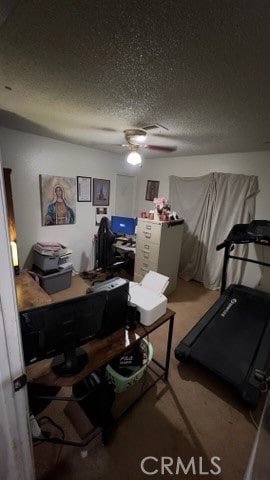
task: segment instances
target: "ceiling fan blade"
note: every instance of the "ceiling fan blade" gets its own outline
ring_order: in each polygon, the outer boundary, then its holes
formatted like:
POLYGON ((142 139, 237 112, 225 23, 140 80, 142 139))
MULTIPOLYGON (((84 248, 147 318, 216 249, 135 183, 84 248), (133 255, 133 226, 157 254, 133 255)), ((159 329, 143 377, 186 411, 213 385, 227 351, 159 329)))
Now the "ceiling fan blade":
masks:
POLYGON ((146 131, 152 130, 159 129, 169 130, 168 129, 168 128, 158 123, 153 124, 147 125, 141 128, 146 131))
POLYGON ((167 152, 173 152, 177 150, 177 147, 175 146, 168 146, 150 145, 148 144, 144 147, 150 150, 162 151, 167 152))

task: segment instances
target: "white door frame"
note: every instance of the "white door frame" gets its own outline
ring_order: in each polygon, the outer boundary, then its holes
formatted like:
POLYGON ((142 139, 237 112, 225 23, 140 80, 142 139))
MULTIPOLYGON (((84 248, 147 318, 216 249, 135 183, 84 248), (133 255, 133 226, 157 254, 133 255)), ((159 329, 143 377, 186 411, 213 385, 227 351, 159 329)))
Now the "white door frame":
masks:
POLYGON ((14 380, 22 376, 25 372, 22 349, 14 279, 14 274, 11 262, 11 257, 7 227, 7 219, 2 164, 0 158, 0 243, 1 247, 0 264, 0 384, 0 424, 1 436, 0 459, 0 478, 7 480, 34 480, 34 467, 32 445, 29 423, 29 412, 26 385, 15 393, 14 380))

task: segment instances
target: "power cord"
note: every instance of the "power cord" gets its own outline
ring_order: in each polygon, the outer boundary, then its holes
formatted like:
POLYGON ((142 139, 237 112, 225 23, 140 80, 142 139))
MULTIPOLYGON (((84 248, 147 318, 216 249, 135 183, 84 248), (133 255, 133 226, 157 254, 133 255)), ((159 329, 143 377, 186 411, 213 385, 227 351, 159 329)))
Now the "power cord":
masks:
POLYGON ((250 418, 252 422, 256 429, 258 429, 259 425, 258 424, 255 420, 254 418, 251 410, 249 410, 249 412, 250 418))
MULTIPOLYGON (((65 434, 63 428, 55 422, 53 421, 51 417, 47 416, 43 416, 39 419, 39 423, 41 427, 47 424, 48 423, 52 424, 61 434, 61 440, 64 441, 65 439, 65 434)), ((42 433, 42 435, 46 438, 42 439, 37 439, 39 440, 38 442, 33 445, 37 446, 45 442, 47 438, 51 436, 51 432, 48 432, 41 429, 42 433)), ((58 452, 58 454, 55 463, 57 464, 59 461, 60 457, 64 444, 62 444, 58 452)))
MULTIPOLYGON (((256 369, 255 376, 256 379, 260 381, 261 381, 261 391, 262 393, 266 393, 269 391, 270 381, 270 377, 265 371, 258 369, 256 369)), ((252 422, 256 429, 260 428, 259 427, 258 423, 256 422, 254 418, 251 410, 249 410, 249 414, 252 422)))
POLYGON ((63 428, 55 422, 53 421, 51 417, 47 416, 43 416, 39 419, 39 423, 42 428, 42 425, 46 424, 46 422, 51 423, 54 427, 60 431, 62 437, 61 440, 64 440, 65 438, 65 434, 63 428), (45 423, 44 421, 45 419, 45 423))

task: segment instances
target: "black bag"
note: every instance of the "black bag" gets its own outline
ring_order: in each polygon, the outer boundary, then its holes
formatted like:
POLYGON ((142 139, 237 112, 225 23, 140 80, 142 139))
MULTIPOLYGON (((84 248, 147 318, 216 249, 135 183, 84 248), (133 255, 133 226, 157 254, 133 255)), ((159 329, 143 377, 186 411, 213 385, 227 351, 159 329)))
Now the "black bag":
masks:
POLYGON ((100 426, 102 427, 107 426, 112 422, 111 409, 115 398, 114 387, 113 385, 108 383, 106 379, 103 371, 99 370, 92 373, 82 380, 73 386, 73 397, 79 398, 87 395, 84 399, 77 401, 91 422, 95 427, 100 426))

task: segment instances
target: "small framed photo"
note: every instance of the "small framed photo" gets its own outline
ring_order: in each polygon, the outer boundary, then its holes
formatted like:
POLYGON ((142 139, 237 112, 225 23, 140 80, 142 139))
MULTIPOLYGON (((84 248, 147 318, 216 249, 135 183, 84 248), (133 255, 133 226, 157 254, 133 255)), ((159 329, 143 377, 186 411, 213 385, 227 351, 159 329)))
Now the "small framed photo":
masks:
POLYGON ((90 202, 91 200, 91 177, 77 176, 77 201, 80 202, 90 202))
POLYGON ((159 185, 160 182, 158 181, 152 180, 148 180, 147 183, 146 191, 145 200, 153 201, 154 199, 154 198, 158 197, 159 185))
POLYGON ((109 206, 110 194, 110 180, 93 178, 93 205, 96 206, 109 206))
POLYGON ((107 207, 97 207, 96 210, 96 226, 99 226, 102 218, 102 217, 106 216, 105 217, 109 218, 108 215, 108 211, 107 207))

